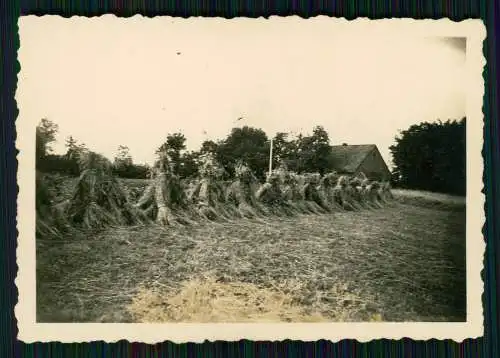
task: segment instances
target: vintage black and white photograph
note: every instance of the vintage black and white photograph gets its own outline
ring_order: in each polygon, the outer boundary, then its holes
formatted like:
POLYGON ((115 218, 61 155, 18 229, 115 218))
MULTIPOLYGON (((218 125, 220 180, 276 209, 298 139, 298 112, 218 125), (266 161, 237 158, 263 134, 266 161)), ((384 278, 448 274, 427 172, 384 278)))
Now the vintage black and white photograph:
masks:
MULTIPOLYGON (((18 130, 19 160, 29 178, 23 181, 27 212, 18 212, 19 218, 32 215, 32 232, 23 235, 32 265, 20 269, 21 274, 32 276, 34 323, 412 323, 467 323, 471 316, 470 279, 480 281, 479 269, 470 269, 471 260, 482 266, 481 175, 482 122, 481 109, 470 97, 472 79, 481 84, 482 62, 471 65, 471 59, 482 59, 480 49, 471 56, 468 32, 452 31, 386 31, 386 27, 352 26, 345 20, 332 31, 334 20, 263 20, 103 18, 65 18, 55 17, 25 18, 20 29, 19 117, 25 131, 18 130)), ((472 26, 482 41, 481 26, 472 26)), ((479 99, 483 88, 474 87, 479 99)))

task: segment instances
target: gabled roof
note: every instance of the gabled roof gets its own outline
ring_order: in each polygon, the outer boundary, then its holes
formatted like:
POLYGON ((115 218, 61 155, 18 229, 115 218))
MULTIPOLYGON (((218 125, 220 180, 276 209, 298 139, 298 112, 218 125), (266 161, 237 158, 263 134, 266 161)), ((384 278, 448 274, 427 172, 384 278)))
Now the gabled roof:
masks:
POLYGON ((376 145, 372 144, 367 145, 342 145, 332 146, 332 160, 335 170, 339 172, 352 173, 356 171, 363 161, 372 151, 377 149, 376 145))

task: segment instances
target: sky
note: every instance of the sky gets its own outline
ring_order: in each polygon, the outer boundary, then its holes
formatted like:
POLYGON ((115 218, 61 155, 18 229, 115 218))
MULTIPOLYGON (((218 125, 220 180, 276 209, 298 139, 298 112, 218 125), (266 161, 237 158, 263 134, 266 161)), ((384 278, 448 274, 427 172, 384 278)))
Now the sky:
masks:
POLYGON ((56 153, 65 153, 64 140, 70 135, 93 150, 113 159, 119 145, 127 145, 136 163, 153 163, 155 149, 163 143, 168 133, 181 132, 187 137, 188 150, 197 150, 205 139, 223 139, 234 126, 248 125, 262 128, 270 137, 277 132, 295 132, 310 133, 314 125, 322 125, 328 131, 332 144, 376 144, 389 167, 392 161, 389 149, 399 131, 423 121, 458 119, 466 115, 465 86, 466 81, 465 40, 458 38, 428 37, 372 31, 341 31, 327 24, 319 25, 303 20, 300 27, 253 21, 212 21, 203 18, 196 21, 155 19, 83 18, 32 17, 20 22, 20 71, 17 97, 20 116, 33 122, 33 129, 41 118, 48 118, 59 125, 58 143, 54 146, 56 153))

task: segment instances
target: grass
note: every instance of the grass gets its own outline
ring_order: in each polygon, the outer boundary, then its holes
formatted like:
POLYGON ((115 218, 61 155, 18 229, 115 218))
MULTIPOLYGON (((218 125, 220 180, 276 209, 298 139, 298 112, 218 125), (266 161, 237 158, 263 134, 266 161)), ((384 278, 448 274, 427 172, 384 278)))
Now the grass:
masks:
POLYGON ((396 201, 389 206, 379 210, 300 216, 296 218, 268 218, 267 223, 240 220, 229 223, 206 223, 181 229, 154 226, 118 228, 60 241, 37 241, 37 320, 44 322, 156 322, 160 321, 211 322, 243 322, 288 321, 299 322, 332 321, 465 321, 466 288, 465 283, 465 204, 458 198, 418 192, 395 191, 396 201))
POLYGON ((463 211, 466 204, 465 197, 424 191, 395 189, 391 191, 397 197, 399 202, 404 203, 437 209, 456 211, 463 211))

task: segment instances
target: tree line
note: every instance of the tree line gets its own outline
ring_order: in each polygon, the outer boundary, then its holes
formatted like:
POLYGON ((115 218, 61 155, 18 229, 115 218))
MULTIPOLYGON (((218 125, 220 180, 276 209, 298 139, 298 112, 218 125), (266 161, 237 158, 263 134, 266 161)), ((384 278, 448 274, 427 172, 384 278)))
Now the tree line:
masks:
MULTIPOLYGON (((234 168, 239 161, 245 162, 258 178, 263 179, 266 174, 269 163, 270 139, 262 129, 245 126, 237 128, 233 128, 226 138, 218 141, 206 140, 202 143, 201 148, 195 151, 188 151, 186 144, 187 140, 183 133, 172 133, 167 135, 165 141, 157 148, 156 152, 164 151, 168 154, 172 167, 173 172, 181 178, 193 178, 198 176, 198 165, 200 157, 208 153, 213 154, 225 170, 225 175, 227 179, 234 177, 234 168)), ((322 126, 313 127, 312 134, 307 136, 301 134, 292 139, 288 133, 278 133, 273 139, 273 163, 285 163, 289 169, 298 172, 318 172, 323 174, 332 167, 331 158, 331 148, 328 134, 322 126)), ((52 145, 55 141, 59 126, 48 119, 42 119, 37 128, 37 169, 43 172, 57 172, 68 175, 79 175, 78 158, 89 150, 85 144, 79 142, 71 136, 66 139, 66 153, 62 155, 53 154, 52 145)), ((134 178, 143 179, 148 177, 149 166, 145 164, 135 164, 128 147, 124 145, 120 145, 113 160, 113 167, 116 175, 125 178, 134 178)))
POLYGON ((411 126, 395 137, 395 144, 390 147, 393 159, 392 182, 399 187, 462 195, 466 194, 466 117, 459 120, 438 121, 433 123, 425 122, 411 126))
MULTIPOLYGON (((89 148, 83 143, 78 142, 72 135, 68 137, 65 142, 66 152, 63 154, 54 154, 52 145, 57 140, 58 125, 44 117, 40 122, 36 129, 36 169, 42 172, 49 173, 57 173, 69 176, 80 176, 80 170, 79 160, 85 153, 89 152, 89 148)), ((149 166, 145 164, 134 164, 127 146, 119 146, 113 162, 113 170, 115 175, 125 178, 139 178, 143 179, 148 178, 149 166)))
MULTIPOLYGON (((395 142, 390 148, 393 159, 392 184, 398 187, 465 195, 466 172, 465 165, 465 142, 466 118, 459 120, 438 121, 433 123, 423 122, 400 132, 395 138, 395 142)), ((221 141, 205 140, 198 151, 187 151, 186 138, 182 133, 172 133, 167 135, 164 142, 157 148, 157 152, 165 151, 169 156, 173 172, 181 178, 193 178, 198 176, 198 163, 201 156, 208 153, 212 153, 225 170, 226 180, 234 176, 234 168, 239 161, 244 161, 259 179, 264 179, 268 169, 271 140, 262 129, 246 126, 235 128, 221 141)), ((273 149, 272 156, 274 165, 284 162, 289 170, 299 173, 310 172, 326 173, 335 169, 329 135, 322 126, 315 126, 309 135, 300 134, 296 136, 283 132, 277 133, 273 138, 273 149)), ((66 153, 61 155, 53 154, 52 145, 58 132, 58 125, 47 119, 42 119, 37 128, 36 143, 37 169, 43 172, 57 172, 67 175, 76 176, 80 174, 78 162, 79 157, 89 150, 84 143, 80 143, 71 136, 65 140, 66 153)), ((147 179, 151 168, 146 164, 135 164, 128 147, 120 144, 112 161, 115 175, 124 178, 147 179)))

